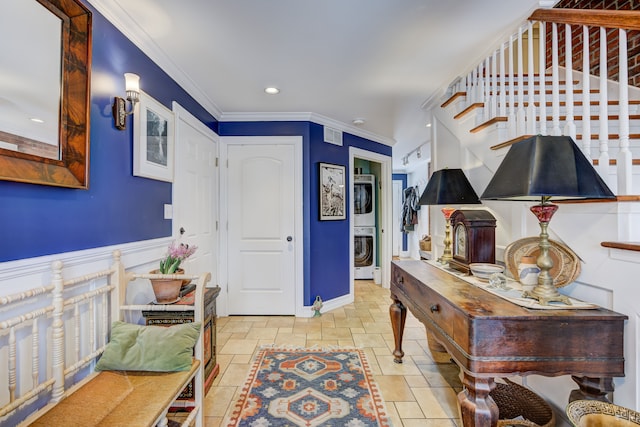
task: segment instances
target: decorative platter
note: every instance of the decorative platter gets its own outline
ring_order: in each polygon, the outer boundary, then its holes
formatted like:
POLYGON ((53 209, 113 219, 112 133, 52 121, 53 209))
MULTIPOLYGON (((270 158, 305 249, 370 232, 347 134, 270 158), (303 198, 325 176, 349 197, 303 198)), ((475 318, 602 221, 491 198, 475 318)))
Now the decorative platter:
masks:
MULTIPOLYGON (((578 256, 569 248, 565 245, 556 241, 549 239, 550 245, 549 254, 553 261, 554 265, 550 271, 555 287, 562 287, 574 281, 580 273, 581 266, 578 256)), ((517 240, 506 247, 504 255, 505 266, 512 276, 516 281, 519 276, 517 268, 520 261, 523 256, 533 256, 537 258, 539 254, 539 244, 540 238, 536 236, 524 238, 517 240)))
POLYGON ((611 403, 593 400, 577 400, 570 403, 567 407, 566 412, 569 419, 574 426, 579 427, 635 427, 640 426, 640 413, 611 403))

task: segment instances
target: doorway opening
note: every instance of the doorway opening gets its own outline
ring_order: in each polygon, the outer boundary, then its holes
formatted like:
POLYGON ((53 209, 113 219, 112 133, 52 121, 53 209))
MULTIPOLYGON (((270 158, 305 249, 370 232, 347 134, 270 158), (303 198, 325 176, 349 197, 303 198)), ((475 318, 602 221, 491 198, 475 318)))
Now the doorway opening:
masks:
POLYGON ((350 214, 350 243, 351 287, 350 292, 353 296, 354 280, 367 279, 372 279, 385 288, 389 288, 392 239, 391 227, 392 212, 391 158, 386 156, 364 150, 350 147, 349 178, 349 189, 351 205, 350 214))

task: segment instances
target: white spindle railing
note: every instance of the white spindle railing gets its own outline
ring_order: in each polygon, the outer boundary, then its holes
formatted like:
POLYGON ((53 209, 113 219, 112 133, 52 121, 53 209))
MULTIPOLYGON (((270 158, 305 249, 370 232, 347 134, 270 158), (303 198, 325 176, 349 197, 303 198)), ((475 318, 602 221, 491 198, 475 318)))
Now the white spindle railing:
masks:
POLYGON ((599 59, 600 73, 600 81, 599 88, 600 92, 599 103, 599 162, 598 167, 599 173, 607 181, 609 168, 608 139, 608 94, 607 81, 608 75, 607 52, 607 37, 605 28, 600 28, 600 55, 599 59))
POLYGON ((617 162, 618 194, 631 194, 632 186, 632 154, 629 148, 629 106, 628 99, 628 69, 621 64, 628 64, 627 51, 627 34, 625 30, 619 29, 619 67, 619 151, 617 157, 617 162))
POLYGON ((517 47, 518 79, 518 107, 516 112, 517 132, 519 134, 524 134, 526 131, 526 115, 524 107, 524 91, 525 93, 524 81, 523 48, 523 42, 522 44, 523 35, 522 26, 518 30, 517 47))
MULTIPOLYGON (((574 106, 573 77, 573 60, 572 37, 571 25, 565 23, 565 91, 566 113, 566 118, 564 130, 564 135, 570 136, 575 142, 576 136, 576 127, 574 119, 574 106)), ((588 113, 588 106, 585 105, 586 112, 588 113)))
POLYGON ((536 134, 536 118, 535 95, 535 84, 534 61, 534 51, 533 30, 533 26, 531 22, 528 22, 527 27, 528 42, 527 51, 527 62, 528 68, 527 72, 528 94, 528 104, 526 110, 526 132, 529 134, 536 134))
POLYGON ((547 112, 546 103, 546 24, 543 22, 539 22, 539 54, 538 52, 540 82, 539 87, 540 87, 539 104, 539 132, 543 135, 547 135, 547 123, 546 110, 547 112))
POLYGON ((509 83, 508 87, 509 103, 508 130, 508 135, 509 139, 515 138, 517 134, 516 116, 515 95, 515 89, 514 78, 515 74, 514 65, 513 45, 515 36, 511 35, 509 41, 509 83))
POLYGON ((552 22, 552 135, 556 136, 561 135, 560 122, 560 105, 559 82, 559 69, 558 46, 558 37, 557 24, 552 22))
POLYGON ((590 160, 592 159, 591 152, 591 122, 590 99, 590 92, 591 86, 589 73, 584 71, 590 69, 590 46, 589 26, 583 25, 583 69, 582 86, 583 94, 582 98, 583 106, 582 133, 582 150, 586 157, 590 160))
POLYGON ((599 11, 583 11, 567 19, 567 10, 552 9, 535 11, 532 20, 518 27, 517 31, 472 69, 467 75, 456 82, 458 91, 466 92, 466 105, 483 103, 481 119, 486 122, 500 116, 506 121, 506 130, 500 133, 509 141, 521 136, 536 134, 566 135, 581 140, 581 148, 587 159, 597 158, 598 171, 607 182, 612 168, 609 154, 612 144, 610 140, 609 91, 614 84, 618 86, 618 136, 616 159, 617 195, 633 194, 632 174, 633 158, 629 120, 628 53, 627 30, 640 30, 640 11, 619 11, 630 15, 618 17, 599 11), (609 85, 608 68, 611 61, 607 54, 613 50, 607 39, 607 29, 599 23, 618 29, 618 82, 609 85), (598 80, 597 123, 592 119, 591 102, 591 79, 598 80), (591 51, 596 35, 599 39, 599 63, 591 64, 591 51), (551 76, 550 124, 547 118, 547 74, 550 70, 551 76), (573 44, 573 32, 579 33, 582 29, 582 52, 575 52, 573 44), (559 47, 558 24, 564 26, 564 52, 559 47), (592 153, 596 137, 592 129, 594 125, 598 127, 598 154, 592 153), (574 57, 582 56, 582 71, 574 70, 574 57), (534 28, 539 30, 539 49, 534 48, 534 28), (574 91, 575 80, 581 80, 581 96, 574 91), (564 64, 564 83, 560 76, 560 64, 564 64), (599 68, 599 76, 590 74, 593 68, 599 68), (537 64, 538 77, 536 81, 534 64, 537 64), (525 53, 527 61, 527 70, 523 65, 525 53), (552 39, 547 41, 548 30, 552 39), (527 49, 522 48, 526 39, 527 49))

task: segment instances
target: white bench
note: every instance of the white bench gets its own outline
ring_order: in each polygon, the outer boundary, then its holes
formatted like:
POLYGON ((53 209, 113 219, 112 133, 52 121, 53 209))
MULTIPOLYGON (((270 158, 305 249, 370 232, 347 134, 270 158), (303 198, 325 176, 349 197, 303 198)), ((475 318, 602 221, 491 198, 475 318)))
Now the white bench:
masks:
MULTIPOLYGON (((0 361, 6 364, 6 368, 0 365, 0 387, 7 387, 0 391, 0 426, 10 425, 61 426, 166 426, 168 409, 191 380, 195 378, 193 409, 182 425, 187 426, 194 422, 197 427, 203 426, 203 349, 201 332, 194 349, 195 356, 190 370, 175 372, 115 371, 94 372, 95 363, 103 353, 110 337, 112 321, 124 319, 124 313, 134 310, 167 310, 165 305, 125 305, 126 287, 131 280, 157 277, 149 274, 125 273, 118 250, 113 252, 114 261, 111 268, 71 279, 62 279, 62 262, 52 262, 52 280, 49 284, 11 295, 0 296, 0 361)), ((193 310, 195 322, 203 322, 202 299, 205 286, 211 277, 209 273, 196 276, 176 274, 174 278, 196 280, 195 305, 170 306, 171 310, 193 310)))

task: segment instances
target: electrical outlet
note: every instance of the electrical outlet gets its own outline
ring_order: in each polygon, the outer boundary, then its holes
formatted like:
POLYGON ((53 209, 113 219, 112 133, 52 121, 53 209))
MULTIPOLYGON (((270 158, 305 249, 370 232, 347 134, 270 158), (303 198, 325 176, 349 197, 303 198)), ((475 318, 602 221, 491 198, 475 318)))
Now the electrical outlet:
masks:
POLYGON ((170 204, 164 204, 164 219, 172 219, 173 217, 173 206, 170 204))

